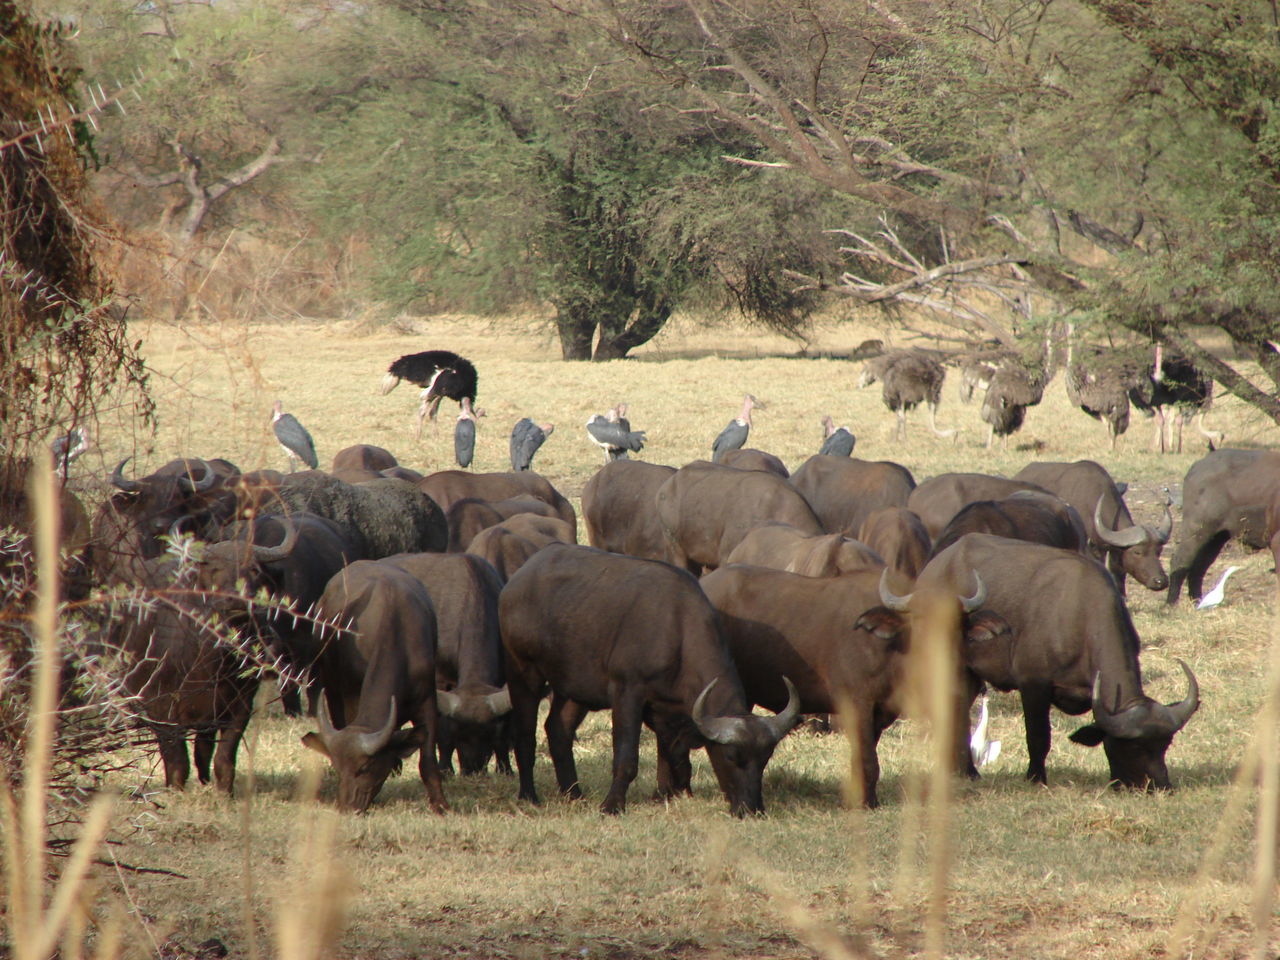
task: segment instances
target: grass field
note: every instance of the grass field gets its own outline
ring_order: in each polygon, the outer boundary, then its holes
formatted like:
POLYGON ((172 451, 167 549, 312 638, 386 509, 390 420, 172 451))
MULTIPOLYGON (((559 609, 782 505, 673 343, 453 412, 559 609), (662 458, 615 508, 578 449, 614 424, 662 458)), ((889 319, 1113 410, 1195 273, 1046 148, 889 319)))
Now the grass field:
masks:
MULTIPOLYGON (((731 820, 703 755, 695 755, 695 797, 667 805, 648 801, 654 778, 651 740, 625 816, 606 819, 595 810, 609 779, 608 717, 593 715, 576 748, 588 801, 517 806, 513 781, 496 776, 446 782, 452 814, 431 816, 414 769, 388 783, 368 816, 339 819, 333 846, 298 864, 293 855, 331 815, 322 803, 333 784, 321 774, 320 809, 302 799, 315 758, 297 742, 311 722, 286 719, 270 704, 256 717, 240 761, 239 797, 231 803, 202 788, 166 795, 151 778, 119 783, 130 794, 110 857, 167 874, 107 869, 100 878, 128 910, 126 941, 140 954, 186 955, 215 937, 236 957, 270 955, 283 904, 300 908, 304 930, 346 903, 347 927, 332 955, 373 960, 416 957, 908 957, 926 954, 927 844, 914 776, 922 768, 916 727, 900 722, 882 740, 881 810, 849 812, 840 800, 847 755, 842 737, 799 730, 782 742, 766 774, 767 818, 731 820)), ((140 474, 177 455, 225 456, 244 468, 285 466, 270 430, 270 404, 277 398, 313 432, 323 466, 342 447, 360 441, 384 446, 423 472, 452 467, 452 410, 416 444, 412 430, 418 392, 409 384, 381 397, 377 386, 388 363, 405 352, 446 347, 470 357, 480 370, 481 429, 475 470, 506 470, 508 430, 523 415, 558 425, 534 466, 575 502, 602 458, 582 429, 589 416, 625 399, 634 428, 648 430, 644 459, 677 465, 703 457, 748 390, 769 405, 757 415, 750 445, 776 453, 793 469, 821 443, 820 415, 829 412, 858 435, 857 456, 903 462, 919 479, 951 469, 1011 474, 1030 460, 1097 459, 1130 484, 1130 508, 1147 523, 1158 517, 1161 485, 1177 486, 1205 445, 1190 431, 1184 455, 1149 454, 1150 422, 1138 418, 1113 455, 1103 427, 1069 406, 1059 376, 1006 449, 986 450, 977 404, 962 407, 948 382, 939 424, 962 428, 955 443, 933 437, 918 414, 901 446, 876 388, 855 390, 858 366, 838 357, 876 330, 851 323, 819 329, 806 346, 751 330, 672 328, 632 360, 598 364, 563 364, 552 336, 537 327, 454 319, 420 321, 402 332, 362 331, 350 325, 139 326, 159 408, 159 431, 148 436, 122 408, 103 429, 99 459, 80 461, 77 483, 86 487, 130 453, 140 474)), ((1191 663, 1201 682, 1202 707, 1168 751, 1175 792, 1154 797, 1109 791, 1104 756, 1064 739, 1081 721, 1055 714, 1048 789, 1026 784, 1020 711, 1015 696, 992 696, 993 730, 1004 750, 977 785, 956 785, 942 953, 959 958, 1275 957, 1280 945, 1270 908, 1252 915, 1257 801, 1253 785, 1232 786, 1269 689, 1277 592, 1269 555, 1240 555, 1233 545, 1214 568, 1242 564, 1223 607, 1204 614, 1131 586, 1148 693, 1167 702, 1183 695, 1177 656, 1191 663), (1193 939, 1171 943, 1180 917, 1193 939)), ((1276 426, 1232 398, 1224 398, 1209 417, 1232 446, 1280 446, 1276 426)), ((540 745, 539 790, 554 797, 550 766, 540 745)))

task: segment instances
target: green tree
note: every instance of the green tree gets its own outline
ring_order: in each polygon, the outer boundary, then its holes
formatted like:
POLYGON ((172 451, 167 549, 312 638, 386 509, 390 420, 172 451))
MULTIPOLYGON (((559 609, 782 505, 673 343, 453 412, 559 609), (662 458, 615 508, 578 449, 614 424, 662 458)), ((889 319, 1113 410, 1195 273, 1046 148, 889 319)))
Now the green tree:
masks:
POLYGON ((1136 0, 981 0, 971 3, 917 4, 878 0, 859 6, 815 0, 783 9, 772 3, 687 0, 660 10, 651 3, 583 3, 573 10, 662 83, 657 108, 677 89, 688 98, 679 106, 748 136, 764 155, 739 154, 735 163, 785 168, 855 202, 857 212, 841 225, 850 263, 838 276, 796 273, 795 282, 877 304, 907 304, 930 311, 969 336, 994 336, 1008 344, 1063 317, 1169 344, 1187 354, 1231 391, 1280 422, 1280 354, 1275 343, 1280 326, 1280 135, 1273 120, 1280 87, 1280 47, 1272 4, 1256 2, 1150 4, 1136 0), (1224 333, 1272 384, 1265 389, 1204 345, 1210 333, 1224 333))

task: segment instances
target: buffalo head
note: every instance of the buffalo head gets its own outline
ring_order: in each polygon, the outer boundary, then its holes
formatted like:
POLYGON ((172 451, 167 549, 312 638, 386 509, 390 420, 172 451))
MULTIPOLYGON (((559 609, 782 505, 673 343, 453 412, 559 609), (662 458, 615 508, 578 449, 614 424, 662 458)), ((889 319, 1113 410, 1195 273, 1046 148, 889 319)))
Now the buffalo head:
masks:
POLYGON ((391 697, 386 722, 376 730, 355 721, 337 730, 333 725, 325 698, 321 698, 317 714, 319 732, 308 732, 302 739, 303 744, 329 758, 339 778, 337 805, 339 809, 360 813, 367 809, 389 775, 399 768, 403 760, 419 749, 422 741, 415 730, 398 730, 396 700, 391 697))
POLYGON ((691 716, 700 735, 704 738, 709 759, 721 788, 729 802, 731 811, 737 817, 764 812, 762 780, 764 769, 781 739, 794 727, 800 717, 800 700, 797 690, 788 677, 782 677, 788 693, 788 702, 784 709, 773 717, 763 717, 752 714, 721 716, 708 716, 706 699, 719 678, 712 680, 701 692, 694 703, 691 716))
POLYGON ((1152 527, 1135 524, 1119 530, 1110 530, 1102 519, 1103 498, 1099 497, 1093 517, 1096 538, 1105 548, 1121 551, 1122 570, 1151 590, 1162 590, 1168 586, 1168 578, 1160 559, 1161 552, 1171 536, 1173 520, 1171 510, 1172 498, 1166 498, 1164 518, 1158 526, 1152 527))
POLYGON ((1166 706, 1144 695, 1123 706, 1119 701, 1118 691, 1112 705, 1105 704, 1101 673, 1095 677, 1092 696, 1094 721, 1070 734, 1071 741, 1088 746, 1103 745, 1109 761, 1111 779, 1116 785, 1139 789, 1170 789, 1171 785, 1164 757, 1175 733, 1183 727, 1199 706, 1198 685, 1194 674, 1185 662, 1178 660, 1188 681, 1188 692, 1184 700, 1166 706))
POLYGON ((463 686, 450 690, 437 689, 437 699, 442 727, 447 723, 452 725, 452 737, 456 744, 461 772, 465 775, 480 774, 498 745, 502 730, 501 720, 512 711, 512 702, 508 688, 463 686))

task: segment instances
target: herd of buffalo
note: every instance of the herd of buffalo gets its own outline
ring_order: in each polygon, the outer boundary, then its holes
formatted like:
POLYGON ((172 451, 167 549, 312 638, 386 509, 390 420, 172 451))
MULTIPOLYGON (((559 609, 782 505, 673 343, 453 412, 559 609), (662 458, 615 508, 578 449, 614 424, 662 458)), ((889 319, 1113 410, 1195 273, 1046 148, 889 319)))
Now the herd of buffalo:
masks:
POLYGON ((954 654, 955 771, 976 777, 968 743, 968 709, 984 684, 1021 695, 1032 781, 1045 782, 1051 708, 1093 717, 1071 740, 1105 749, 1113 782, 1138 788, 1169 787, 1165 750, 1199 705, 1197 679, 1185 662, 1186 694, 1173 704, 1143 694, 1138 638, 1125 601, 1126 582, 1199 598, 1206 572, 1228 539, 1280 552, 1280 452, 1221 449, 1194 463, 1183 486, 1180 536, 1167 574, 1160 557, 1173 529, 1172 502, 1153 527, 1133 522, 1120 487, 1097 462, 1032 463, 1013 478, 954 472, 918 482, 901 465, 819 453, 789 475, 774 458, 743 449, 725 463, 694 462, 678 469, 630 459, 608 461, 586 484, 580 501, 589 547, 578 545, 575 507, 537 473, 414 472, 380 448, 361 445, 340 451, 329 471, 243 473, 226 460, 179 459, 141 478, 114 470, 113 491, 89 522, 86 550, 69 582, 144 589, 165 600, 118 605, 101 630, 138 718, 157 736, 167 786, 180 789, 190 776, 189 734, 199 777, 231 792, 236 754, 264 671, 246 669, 246 650, 268 650, 289 709, 310 689, 318 728, 303 743, 327 756, 337 774, 339 807, 364 811, 389 775, 414 752, 432 809, 447 809, 441 770, 482 771, 491 761, 508 772, 513 749, 521 799, 538 802, 533 774, 538 706, 550 694, 545 730, 558 788, 569 797, 581 794, 573 753, 576 727, 591 710, 612 711, 613 778, 602 808, 619 813, 636 774, 642 726, 656 734, 658 793, 689 792, 692 749, 704 748, 732 812, 763 811, 762 773, 777 745, 804 714, 840 714, 862 762, 862 801, 877 805, 877 738, 904 711, 904 666, 924 610, 946 606, 947 643, 954 654), (244 644, 223 642, 230 629, 244 644))

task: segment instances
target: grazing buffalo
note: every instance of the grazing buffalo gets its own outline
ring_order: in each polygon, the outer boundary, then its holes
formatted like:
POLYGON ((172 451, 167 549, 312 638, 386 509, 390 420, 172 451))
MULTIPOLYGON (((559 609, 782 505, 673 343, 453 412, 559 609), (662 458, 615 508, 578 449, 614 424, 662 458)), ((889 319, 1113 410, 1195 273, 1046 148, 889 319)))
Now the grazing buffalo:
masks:
POLYGON ((983 500, 1001 500, 1021 491, 1049 492, 1033 483, 978 473, 944 473, 924 481, 912 492, 906 506, 918 515, 934 541, 954 516, 966 505, 983 500))
POLYGON ((463 552, 478 533, 485 528, 499 524, 517 515, 526 514, 559 519, 556 510, 544 501, 530 497, 519 497, 495 502, 467 498, 453 502, 445 513, 449 529, 448 553, 463 552))
POLYGON ((1167 503, 1164 520, 1156 527, 1135 524, 1126 506, 1122 492, 1105 468, 1093 461, 1083 460, 1072 463, 1045 462, 1028 464, 1013 478, 1037 484, 1071 504, 1081 515, 1094 557, 1105 561, 1124 594, 1126 575, 1131 575, 1150 590, 1164 590, 1168 585, 1168 578, 1159 558, 1172 530, 1172 514, 1167 503))
POLYGON ((448 528, 442 509, 412 484, 391 477, 351 485, 315 470, 291 475, 281 485, 278 499, 267 504, 263 509, 273 513, 312 512, 337 523, 362 558, 375 559, 400 553, 443 552, 448 544, 448 528))
POLYGON ((533 471, 482 473, 473 473, 463 470, 447 470, 431 474, 418 482, 418 488, 447 511, 455 501, 468 498, 495 502, 522 497, 536 498, 552 506, 559 517, 576 527, 576 514, 571 504, 549 481, 533 471))
POLYGON ((726 564, 745 564, 787 571, 809 577, 831 577, 870 570, 880 571, 885 561, 865 544, 838 534, 807 535, 786 524, 770 523, 755 528, 747 533, 726 559, 726 564))
POLYGON ((502 635, 507 653, 520 798, 537 803, 533 775, 537 705, 549 688, 553 696, 546 731, 560 791, 574 798, 581 795, 572 749, 573 727, 583 711, 610 709, 613 717, 613 777, 601 810, 617 814, 624 809, 628 787, 636 775, 642 723, 652 727, 658 739, 660 793, 687 791, 690 779, 689 749, 704 744, 722 790, 734 815, 763 811, 762 773, 776 746, 800 717, 795 696, 778 716, 766 718, 751 714, 714 610, 691 575, 665 564, 577 546, 551 544, 524 565, 505 587, 500 600, 502 635))
POLYGON ((318 712, 319 731, 305 734, 303 744, 329 757, 339 778, 337 807, 357 812, 366 810, 387 778, 412 752, 419 751, 419 772, 433 810, 442 814, 447 808, 437 763, 436 616, 429 594, 417 578, 395 564, 384 561, 359 560, 330 580, 318 609, 336 627, 325 630, 325 643, 318 665, 324 696, 318 712), (407 721, 414 727, 411 731, 399 730, 407 721))
POLYGON ((1202 597, 1204 576, 1226 543, 1234 537, 1250 550, 1266 548, 1274 532, 1267 529, 1267 508, 1280 490, 1280 452, 1230 449, 1222 449, 1211 453, 1192 465, 1185 477, 1183 489, 1182 521, 1177 546, 1170 564, 1168 603, 1173 604, 1178 600, 1184 580, 1191 598, 1198 600, 1202 597))
POLYGON ((990 590, 987 605, 1011 625, 1010 634, 966 644, 965 661, 976 676, 1002 691, 1017 690, 1021 696, 1029 757, 1028 780, 1046 783, 1045 760, 1050 747, 1050 706, 1075 716, 1093 709, 1093 722, 1072 733, 1071 740, 1089 746, 1103 744, 1115 783, 1137 788, 1169 788, 1170 782, 1164 757, 1172 739, 1198 707, 1198 688, 1192 671, 1183 664, 1190 688, 1184 700, 1166 706, 1144 695, 1139 660, 1139 639, 1123 599, 1107 571, 1089 557, 1055 548, 983 534, 970 534, 930 561, 916 586, 957 587, 978 571, 990 590))
POLYGON ((981 500, 966 505, 950 521, 936 539, 930 557, 937 555, 964 536, 971 533, 986 533, 1017 540, 1022 540, 1082 553, 1087 551, 1087 537, 1082 520, 1076 509, 1052 494, 1022 491, 1000 500, 981 500))
POLYGON ((765 471, 743 471, 704 461, 696 461, 681 468, 664 483, 655 494, 658 518, 665 531, 671 561, 696 573, 720 566, 749 530, 764 523, 775 522, 789 524, 804 534, 819 535, 824 532, 821 524, 801 495, 782 478, 765 471))
POLYGON ((505 685, 505 670, 498 616, 498 598, 504 584, 492 566, 479 557, 467 554, 408 554, 387 558, 386 562, 406 570, 425 586, 437 612, 436 681, 440 719, 437 734, 440 767, 452 773, 452 756, 456 749, 462 774, 482 773, 490 756, 496 755, 498 769, 511 773, 506 747, 506 717, 512 705, 505 685))
POLYGON ((718 461, 721 465, 737 469, 767 471, 786 479, 791 475, 782 460, 774 454, 752 448, 741 448, 725 452, 718 461))
POLYGON ((916 578, 927 563, 932 547, 932 541, 920 518, 913 512, 904 507, 885 507, 871 513, 863 522, 858 532, 858 540, 877 553, 890 568, 911 579, 916 578))
POLYGON ((600 549, 647 559, 667 559, 666 537, 657 515, 655 496, 658 490, 676 471, 673 467, 626 459, 608 462, 588 480, 581 494, 582 511, 589 545, 600 549))
MULTIPOLYGON (((884 567, 823 581, 755 566, 729 565, 705 576, 700 585, 719 614, 728 645, 741 677, 747 702, 777 710, 787 696, 781 677, 793 677, 802 713, 834 714, 847 708, 852 728, 847 733, 862 772, 861 801, 870 808, 878 805, 876 790, 879 774, 876 748, 880 735, 903 711, 903 677, 905 657, 911 645, 911 618, 904 601, 884 588, 884 567)), ((985 640, 1008 630, 1007 626, 991 613, 981 611, 982 588, 960 603, 966 640, 985 640)), ((957 674, 955 705, 958 742, 962 749, 967 731, 967 708, 972 698, 966 678, 957 674)), ((970 766, 957 749, 956 763, 970 766)), ((962 642, 958 635, 953 642, 958 652, 962 642)))
POLYGON ((810 505, 827 533, 840 533, 854 538, 869 515, 880 508, 906 506, 916 483, 909 470, 898 464, 886 461, 869 461, 818 454, 811 457, 795 471, 790 481, 810 505))
POLYGON ((489 562, 504 583, 526 562, 549 543, 576 543, 576 532, 563 520, 519 514, 505 522, 482 530, 469 544, 466 551, 489 562))

